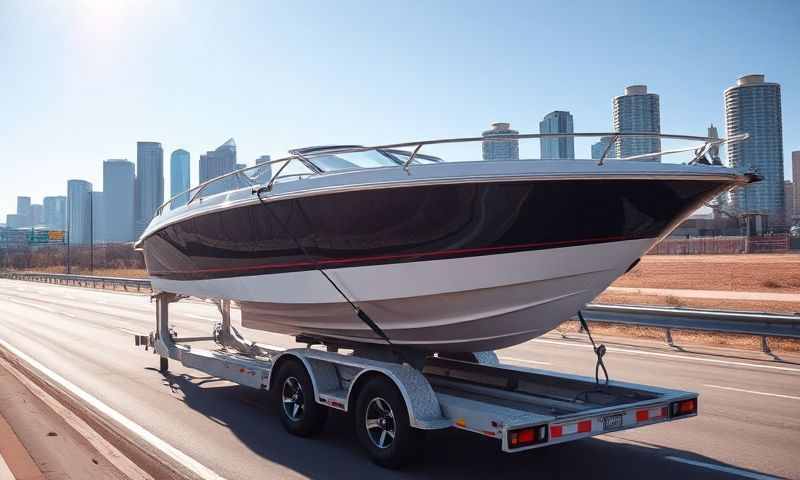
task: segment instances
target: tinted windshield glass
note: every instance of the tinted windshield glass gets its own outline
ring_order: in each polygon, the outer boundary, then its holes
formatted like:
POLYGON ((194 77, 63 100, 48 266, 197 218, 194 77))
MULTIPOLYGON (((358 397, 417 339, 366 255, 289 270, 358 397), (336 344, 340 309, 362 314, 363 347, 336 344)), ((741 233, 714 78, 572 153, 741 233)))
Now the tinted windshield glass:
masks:
POLYGON ((370 168, 390 166, 398 166, 397 162, 377 151, 371 151, 336 154, 315 156, 309 159, 323 171, 331 171, 361 168, 370 168))

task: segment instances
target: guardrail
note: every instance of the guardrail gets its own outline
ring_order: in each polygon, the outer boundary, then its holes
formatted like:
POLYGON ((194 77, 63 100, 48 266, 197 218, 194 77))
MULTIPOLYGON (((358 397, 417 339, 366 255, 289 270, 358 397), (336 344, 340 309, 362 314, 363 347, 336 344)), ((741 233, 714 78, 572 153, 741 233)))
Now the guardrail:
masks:
MULTIPOLYGON (((666 342, 673 347, 672 329, 752 335, 761 337, 762 352, 770 353, 768 337, 800 339, 800 315, 779 315, 764 313, 702 310, 682 308, 633 306, 598 304, 588 304, 582 311, 586 320, 591 322, 646 327, 660 328, 665 330, 666 342)), ((1 271, 0 278, 41 282, 53 284, 115 289, 120 286, 124 291, 152 292, 150 281, 145 279, 58 274, 34 272, 23 272, 1 271)))
POLYGON ((69 285, 97 288, 110 288, 115 289, 119 287, 126 291, 134 291, 139 292, 148 291, 152 291, 150 281, 146 279, 142 279, 115 277, 105 277, 82 275, 64 274, 60 274, 37 272, 17 272, 5 271, 0 273, 0 278, 29 281, 34 281, 52 284, 69 285))

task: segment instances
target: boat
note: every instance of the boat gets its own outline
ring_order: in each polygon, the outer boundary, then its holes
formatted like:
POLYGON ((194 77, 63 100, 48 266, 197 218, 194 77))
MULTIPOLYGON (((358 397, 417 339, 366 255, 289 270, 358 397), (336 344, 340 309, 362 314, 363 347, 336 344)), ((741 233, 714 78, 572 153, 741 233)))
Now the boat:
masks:
MULTIPOLYGON (((759 180, 757 173, 710 164, 707 152, 727 140, 657 134, 661 137, 703 141, 703 146, 613 160, 446 161, 419 151, 423 146, 447 143, 488 141, 485 137, 436 140, 377 146, 326 146, 292 150, 291 156, 218 177, 163 204, 134 247, 142 250, 154 290, 208 299, 227 299, 239 303, 243 327, 306 337, 362 343, 384 343, 432 352, 477 352, 509 347, 542 335, 571 317, 639 261, 640 257, 693 212, 720 193, 759 180), (695 155, 686 165, 643 160, 689 150, 695 155), (203 194, 215 190, 224 182, 229 192, 203 194)), ((507 135, 502 140, 540 138, 549 134, 507 135)), ((570 134, 574 136, 614 136, 615 140, 627 134, 570 134)))

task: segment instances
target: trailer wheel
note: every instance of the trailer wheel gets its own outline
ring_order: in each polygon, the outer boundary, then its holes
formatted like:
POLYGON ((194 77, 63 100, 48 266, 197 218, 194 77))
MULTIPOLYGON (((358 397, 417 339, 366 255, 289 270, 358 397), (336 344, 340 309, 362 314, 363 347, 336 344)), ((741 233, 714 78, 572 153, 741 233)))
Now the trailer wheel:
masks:
POLYGON ((169 362, 167 357, 159 357, 160 359, 159 366, 159 370, 161 373, 165 373, 168 371, 169 367, 169 362))
POLYGON ((328 408, 318 404, 314 397, 314 392, 311 380, 304 366, 295 361, 289 361, 280 367, 274 388, 276 389, 277 405, 278 414, 283 425, 289 433, 303 437, 307 437, 319 432, 323 428, 328 412, 328 408))
POLYGON ((402 395, 391 381, 381 376, 369 380, 360 391, 356 402, 355 419, 357 438, 376 464, 389 468, 399 468, 411 462, 421 450, 423 439, 423 432, 410 426, 408 410, 402 395))

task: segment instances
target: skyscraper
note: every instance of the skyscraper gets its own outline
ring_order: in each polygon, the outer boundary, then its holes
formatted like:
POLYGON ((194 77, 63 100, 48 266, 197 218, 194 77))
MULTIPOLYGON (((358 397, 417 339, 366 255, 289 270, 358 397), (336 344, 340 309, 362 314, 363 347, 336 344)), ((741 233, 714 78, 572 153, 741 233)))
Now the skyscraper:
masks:
POLYGON ((794 193, 796 188, 796 184, 789 180, 785 180, 784 183, 785 215, 785 225, 789 226, 793 225, 793 221, 796 213, 793 207, 793 203, 794 193))
MULTIPOLYGON (((483 160, 519 160, 519 143, 517 139, 509 139, 507 140, 484 140, 482 143, 482 152, 483 160)), ((505 135, 517 135, 519 132, 510 128, 510 123, 501 122, 491 123, 492 130, 483 131, 482 136, 487 139, 500 138, 505 135)))
POLYGON ((734 208, 740 213, 759 213, 768 215, 768 221, 775 225, 783 225, 785 218, 784 200, 783 149, 781 103, 781 91, 779 83, 766 83, 763 74, 752 74, 740 77, 737 81, 737 85, 727 88, 724 93, 726 120, 726 136, 730 137, 742 133, 747 133, 751 136, 745 141, 729 144, 728 149, 728 159, 732 167, 756 168, 764 180, 733 190, 731 196, 734 208))
MULTIPOLYGON (((109 243, 118 242, 131 242, 135 239, 135 167, 133 163, 124 159, 110 159, 103 162, 103 190, 105 194, 102 200, 104 207, 104 240, 109 243)), ((94 218, 98 218, 97 211, 94 218)))
POLYGON ((800 151, 792 151, 792 167, 794 191, 793 201, 794 223, 800 224, 800 151))
MULTIPOLYGON (((540 158, 545 159, 574 159, 574 137, 559 137, 555 138, 544 138, 540 139, 541 154, 540 158)), ((568 111, 554 111, 547 114, 539 124, 539 130, 540 134, 553 133, 573 133, 573 117, 568 111)))
POLYGON ((106 222, 107 216, 104 191, 91 191, 90 218, 92 230, 92 236, 90 240, 95 244, 107 242, 107 233, 106 222))
POLYGON ((42 204, 31 204, 31 225, 35 226, 44 225, 44 210, 42 204))
MULTIPOLYGON (((646 85, 633 85, 625 88, 625 95, 613 97, 613 123, 614 131, 622 133, 640 132, 653 133, 660 133, 660 103, 658 94, 648 93, 646 85)), ((617 158, 656 152, 661 150, 661 143, 659 138, 628 138, 619 138, 616 147, 617 158)), ((655 161, 660 161, 660 157, 649 159, 655 161)))
MULTIPOLYGON (((231 138, 215 150, 201 155, 200 160, 199 181, 202 183, 213 178, 232 172, 236 169, 236 145, 234 139, 231 138)), ((232 182, 220 182, 205 188, 203 195, 208 195, 228 190, 233 186, 232 182)))
POLYGON ((258 164, 267 163, 271 161, 271 156, 269 155, 263 155, 256 159, 255 163, 258 164))
POLYGON ((272 164, 267 163, 271 161, 271 155, 262 155, 255 161, 256 165, 265 164, 256 171, 249 174, 250 177, 261 183, 268 183, 272 176, 272 164))
POLYGON ((609 146, 612 142, 612 137, 608 136, 600 137, 600 141, 599 141, 591 145, 591 158, 599 160, 602 156, 604 152, 607 152, 605 158, 608 159, 612 158, 616 158, 616 149, 613 144, 609 146), (608 150, 606 151, 607 146, 608 150))
POLYGON ((67 224, 69 243, 73 245, 78 245, 89 244, 90 240, 91 224, 91 197, 92 183, 82 180, 73 179, 67 181, 67 224))
POLYGON ((31 225, 31 198, 26 196, 18 196, 17 199, 17 211, 16 209, 17 220, 16 220, 20 227, 26 227, 31 225))
POLYGON ((43 198, 44 214, 44 222, 50 229, 57 230, 66 230, 66 208, 67 198, 64 196, 49 196, 43 198))
POLYGON ((160 143, 154 142, 137 142, 136 212, 135 232, 137 237, 144 231, 158 208, 164 201, 163 149, 160 143))
MULTIPOLYGON (((178 149, 172 152, 170 159, 170 198, 174 197, 189 190, 190 186, 190 155, 188 151, 182 149, 178 149)), ((188 193, 183 195, 179 198, 173 201, 172 207, 180 206, 188 202, 188 193)))

